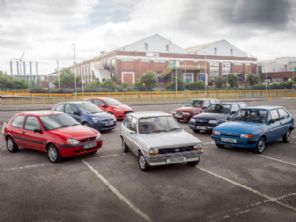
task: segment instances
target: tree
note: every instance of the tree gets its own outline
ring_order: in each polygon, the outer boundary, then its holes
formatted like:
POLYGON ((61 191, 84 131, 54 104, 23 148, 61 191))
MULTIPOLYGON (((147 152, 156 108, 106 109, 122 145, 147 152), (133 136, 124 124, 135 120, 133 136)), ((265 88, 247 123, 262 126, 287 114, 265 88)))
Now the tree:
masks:
POLYGON ((222 76, 218 76, 220 77, 216 77, 215 80, 215 87, 219 89, 220 89, 226 86, 226 82, 227 82, 226 78, 222 76))
POLYGON ((148 72, 147 72, 141 77, 139 82, 140 88, 143 88, 141 89, 147 91, 151 91, 155 88, 157 81, 157 76, 155 72, 150 71, 148 72))
POLYGON ((256 84, 260 83, 260 79, 258 75, 254 74, 248 74, 246 80, 250 86, 256 85, 256 84))
POLYGON ((204 81, 199 81, 195 82, 185 83, 185 89, 190 90, 200 90, 205 89, 205 85, 204 81))
POLYGON ((238 81, 238 77, 234 74, 229 74, 228 77, 228 83, 231 89, 232 88, 237 88, 239 84, 238 81))
MULTIPOLYGON (((75 74, 71 72, 72 71, 68 68, 65 68, 60 71, 60 84, 61 88, 73 88, 75 85, 74 80, 75 82, 75 74)), ((76 86, 78 87, 81 82, 81 77, 77 75, 76 76, 76 86)), ((54 84, 57 88, 59 85, 59 83, 57 79, 54 83, 54 84)))
POLYGON ((28 87, 28 85, 26 81, 21 79, 10 76, 5 73, 1 71, 0 72, 0 88, 5 89, 27 89, 28 87))

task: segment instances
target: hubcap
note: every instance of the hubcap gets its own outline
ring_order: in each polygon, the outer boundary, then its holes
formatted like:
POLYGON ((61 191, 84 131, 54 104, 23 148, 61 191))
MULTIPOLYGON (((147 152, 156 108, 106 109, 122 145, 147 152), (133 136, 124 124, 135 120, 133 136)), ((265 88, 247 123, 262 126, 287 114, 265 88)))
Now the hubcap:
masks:
POLYGON ((57 154, 58 156, 56 149, 52 147, 50 147, 48 151, 48 155, 51 161, 55 162, 57 158, 57 154))
POLYGON ((139 158, 139 162, 141 169, 145 169, 146 161, 143 155, 142 154, 139 158))
POLYGON ((14 148, 14 144, 12 140, 12 139, 9 138, 7 141, 7 147, 9 151, 12 151, 14 148))
POLYGON ((262 140, 260 140, 258 146, 260 152, 264 151, 265 147, 265 142, 262 140))

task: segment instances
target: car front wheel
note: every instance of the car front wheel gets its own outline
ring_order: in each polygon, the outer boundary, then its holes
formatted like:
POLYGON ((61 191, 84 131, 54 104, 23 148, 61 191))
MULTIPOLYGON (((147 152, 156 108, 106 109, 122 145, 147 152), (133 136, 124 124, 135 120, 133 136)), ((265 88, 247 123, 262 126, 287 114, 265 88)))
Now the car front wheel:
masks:
POLYGON ((283 142, 285 143, 289 143, 291 140, 291 130, 289 129, 284 135, 282 138, 283 142))
POLYGON ((47 150, 48 157, 50 162, 55 163, 57 163, 61 161, 61 157, 58 150, 54 145, 50 145, 47 150))
POLYGON ((11 137, 8 137, 6 141, 7 150, 10 152, 16 152, 18 150, 18 146, 17 145, 11 137))
POLYGON ((143 154, 141 153, 139 153, 138 159, 138 163, 141 170, 144 171, 149 171, 150 169, 150 167, 145 158, 143 154))
POLYGON ((264 137, 260 137, 259 142, 258 140, 257 145, 254 151, 258 154, 262 154, 264 151, 266 147, 266 142, 264 137))

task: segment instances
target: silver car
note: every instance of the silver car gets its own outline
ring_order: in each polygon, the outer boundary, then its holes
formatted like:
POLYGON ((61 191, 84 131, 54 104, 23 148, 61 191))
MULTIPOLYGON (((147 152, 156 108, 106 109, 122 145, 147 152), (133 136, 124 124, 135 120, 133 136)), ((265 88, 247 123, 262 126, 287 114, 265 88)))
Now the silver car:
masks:
POLYGON ((120 134, 122 141, 122 147, 124 152, 130 151, 138 157, 139 168, 143 171, 147 171, 152 166, 180 163, 186 163, 190 166, 194 166, 199 163, 202 152, 202 146, 201 141, 192 135, 184 131, 177 121, 173 117, 171 114, 160 112, 136 112, 134 113, 128 114, 121 127, 120 134))

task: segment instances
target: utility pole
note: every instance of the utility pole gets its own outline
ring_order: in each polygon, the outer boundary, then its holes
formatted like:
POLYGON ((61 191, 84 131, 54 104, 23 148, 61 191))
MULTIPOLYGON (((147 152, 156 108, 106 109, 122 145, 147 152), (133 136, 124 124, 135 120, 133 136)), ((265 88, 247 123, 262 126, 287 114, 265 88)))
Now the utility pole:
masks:
POLYGON ((177 95, 178 87, 178 82, 177 69, 177 62, 175 59, 175 87, 176 93, 177 95))
POLYGON ((73 53, 74 67, 74 90, 75 98, 77 95, 76 80, 76 71, 77 73, 76 66, 76 62, 75 47, 75 43, 71 44, 73 45, 73 53))
POLYGON ((205 69, 205 82, 204 80, 205 86, 205 92, 207 88, 207 77, 208 79, 207 74, 207 65, 206 56, 205 54, 205 59, 204 63, 205 69))
POLYGON ((58 78, 58 82, 59 90, 61 86, 60 85, 60 77, 59 66, 59 62, 57 59, 57 70, 58 78))

